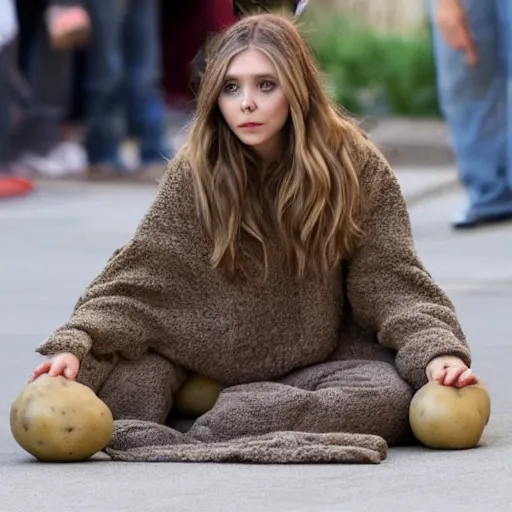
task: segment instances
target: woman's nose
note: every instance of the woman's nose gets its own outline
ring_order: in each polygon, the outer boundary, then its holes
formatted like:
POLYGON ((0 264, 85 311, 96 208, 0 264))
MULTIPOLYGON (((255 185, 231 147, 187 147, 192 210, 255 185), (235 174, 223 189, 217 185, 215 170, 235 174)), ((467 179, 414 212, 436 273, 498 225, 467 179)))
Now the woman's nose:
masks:
POLYGON ((251 94, 250 91, 244 91, 244 92, 241 103, 241 108, 243 112, 249 111, 251 112, 255 110, 256 106, 251 94))

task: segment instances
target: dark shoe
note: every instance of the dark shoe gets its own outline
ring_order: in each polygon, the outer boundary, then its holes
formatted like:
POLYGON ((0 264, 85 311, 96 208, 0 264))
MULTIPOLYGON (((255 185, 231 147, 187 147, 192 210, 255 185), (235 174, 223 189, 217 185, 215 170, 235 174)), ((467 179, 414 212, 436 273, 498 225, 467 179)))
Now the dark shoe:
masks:
POLYGON ((468 215, 456 220, 452 222, 452 228, 456 230, 473 229, 488 226, 505 222, 512 221, 512 211, 510 212, 494 215, 474 216, 468 215))

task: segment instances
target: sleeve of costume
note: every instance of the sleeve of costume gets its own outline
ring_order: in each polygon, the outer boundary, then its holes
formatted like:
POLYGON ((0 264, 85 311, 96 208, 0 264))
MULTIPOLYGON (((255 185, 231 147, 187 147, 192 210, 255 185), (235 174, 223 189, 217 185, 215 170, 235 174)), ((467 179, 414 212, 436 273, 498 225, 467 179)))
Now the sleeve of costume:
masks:
POLYGON ((192 252, 187 230, 191 223, 190 206, 184 197, 189 197, 189 190, 184 191, 185 185, 183 165, 178 161, 172 161, 160 185, 156 198, 140 223, 130 241, 111 256, 102 272, 95 278, 80 297, 68 322, 55 331, 35 350, 43 355, 51 355, 62 352, 71 352, 81 360, 89 351, 98 356, 118 353, 127 358, 137 358, 151 346, 157 346, 168 336, 169 330, 167 310, 172 303, 173 286, 172 279, 174 271, 179 272, 183 261, 190 260, 192 252))
POLYGON ((357 323, 376 334, 380 344, 396 351, 396 364, 399 374, 416 389, 427 383, 425 371, 428 364, 433 358, 443 355, 459 356, 466 364, 470 365, 470 352, 453 305, 443 291, 433 280, 418 257, 414 244, 408 211, 398 183, 392 171, 377 149, 368 142, 367 147, 369 154, 359 173, 361 193, 363 199, 361 225, 363 236, 359 246, 348 265, 347 292, 353 316, 357 323))

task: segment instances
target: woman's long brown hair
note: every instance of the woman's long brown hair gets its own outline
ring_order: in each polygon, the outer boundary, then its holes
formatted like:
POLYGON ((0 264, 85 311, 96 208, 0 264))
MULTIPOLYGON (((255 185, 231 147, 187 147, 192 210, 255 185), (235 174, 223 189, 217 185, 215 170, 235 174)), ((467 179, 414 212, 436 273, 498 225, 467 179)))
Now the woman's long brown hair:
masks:
POLYGON ((245 248, 252 246, 268 271, 271 244, 284 254, 290 271, 299 278, 312 274, 326 277, 353 249, 360 232, 355 220, 359 196, 357 175, 350 154, 361 135, 353 121, 341 114, 323 90, 320 75, 306 45, 293 23, 279 16, 265 14, 246 17, 226 30, 211 46, 197 101, 197 110, 183 154, 190 164, 193 175, 197 206, 202 223, 213 247, 211 258, 213 267, 221 269, 230 277, 247 274, 245 248), (266 167, 251 150, 243 145, 225 123, 217 105, 227 67, 234 56, 250 47, 259 50, 271 60, 277 71, 281 86, 290 105, 290 116, 286 126, 287 143, 279 162, 266 167))

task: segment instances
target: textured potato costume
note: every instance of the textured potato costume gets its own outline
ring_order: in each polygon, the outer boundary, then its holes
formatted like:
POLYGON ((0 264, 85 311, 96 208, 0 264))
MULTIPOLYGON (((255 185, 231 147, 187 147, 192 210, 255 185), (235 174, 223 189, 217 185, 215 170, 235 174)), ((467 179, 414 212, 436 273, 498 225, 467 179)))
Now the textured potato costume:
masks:
POLYGON ((245 280, 230 281, 210 265, 211 246, 202 229, 196 209, 192 177, 188 163, 178 156, 171 162, 154 201, 129 242, 113 254, 105 268, 81 296, 69 321, 36 349, 45 356, 70 351, 82 360, 78 380, 92 388, 111 408, 115 421, 114 439, 106 451, 113 460, 140 461, 378 462, 386 457, 388 445, 403 442, 410 434, 408 410, 413 392, 426 383, 425 367, 433 357, 451 354, 470 364, 469 350, 451 302, 430 277, 415 253, 407 208, 394 175, 376 148, 368 141, 354 155, 364 204, 358 221, 365 234, 356 252, 327 280, 312 278, 297 282, 286 270, 279 250, 275 247, 267 282, 261 281, 262 265, 254 260, 254 275, 245 280), (197 418, 189 430, 182 432, 165 424, 173 403, 173 395, 190 372, 196 372, 227 385, 212 410, 197 418))

